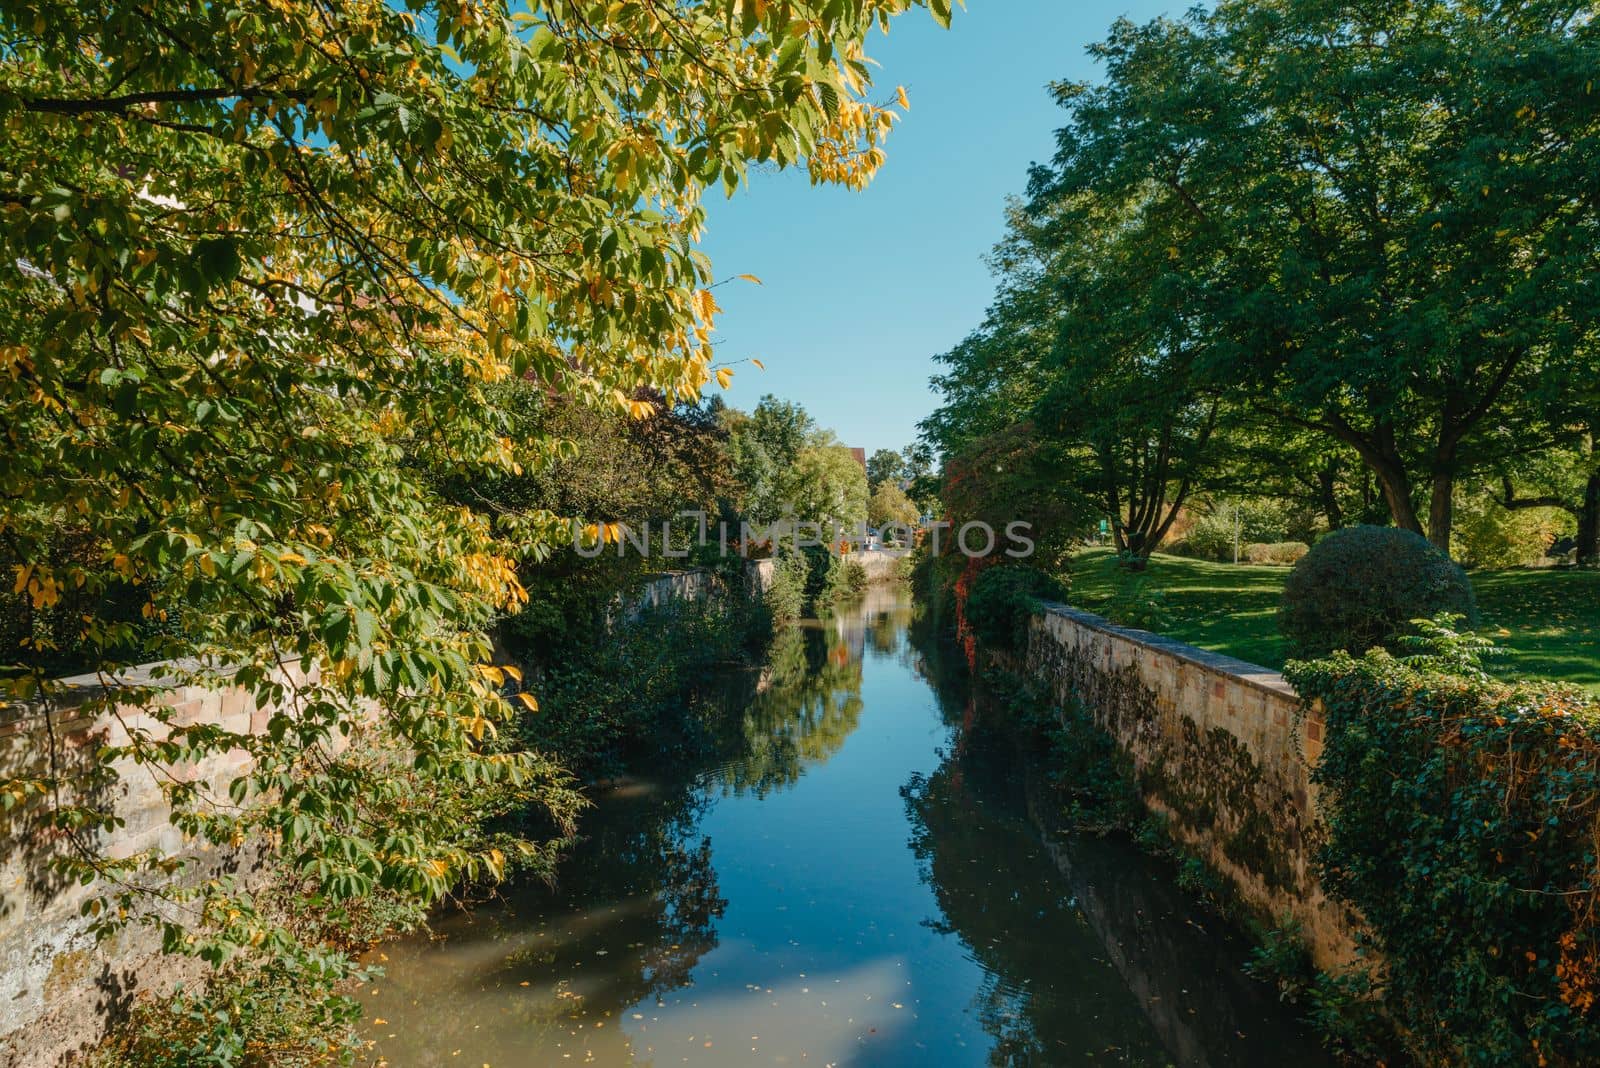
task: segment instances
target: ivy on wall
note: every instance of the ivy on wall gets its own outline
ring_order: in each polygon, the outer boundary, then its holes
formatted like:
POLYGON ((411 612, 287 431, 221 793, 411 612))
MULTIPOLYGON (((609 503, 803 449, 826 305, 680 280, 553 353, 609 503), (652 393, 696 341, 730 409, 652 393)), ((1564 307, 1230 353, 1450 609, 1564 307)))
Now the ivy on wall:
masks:
POLYGON ((1576 1065, 1600 1062, 1600 941, 1597 937, 1597 845, 1600 841, 1600 702, 1576 689, 1552 684, 1507 685, 1405 664, 1376 650, 1360 660, 1341 654, 1320 662, 1291 664, 1285 673, 1307 701, 1321 701, 1327 716, 1327 743, 1312 778, 1322 785, 1327 837, 1318 859, 1327 892, 1362 912, 1376 947, 1387 960, 1384 1001, 1418 1057, 1426 1063, 1576 1065))

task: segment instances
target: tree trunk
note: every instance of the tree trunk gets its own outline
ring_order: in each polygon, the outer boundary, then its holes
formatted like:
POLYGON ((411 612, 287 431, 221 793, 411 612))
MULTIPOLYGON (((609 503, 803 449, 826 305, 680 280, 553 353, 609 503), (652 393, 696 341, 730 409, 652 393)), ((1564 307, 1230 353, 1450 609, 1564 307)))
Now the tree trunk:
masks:
POLYGON ((1600 470, 1595 470, 1587 479, 1583 501, 1579 516, 1576 551, 1578 565, 1588 567, 1600 567, 1600 470))
POLYGON ((1396 527, 1426 535, 1413 503, 1409 478, 1400 462, 1375 461, 1368 459, 1396 527))
POLYGON ((1339 504, 1337 490, 1338 462, 1330 459, 1317 474, 1321 507, 1328 522, 1330 531, 1344 527, 1344 518, 1339 504))
POLYGON ((1395 430, 1386 424, 1375 427, 1370 434, 1360 434, 1341 418, 1330 417, 1330 422, 1323 425, 1335 438, 1351 446, 1377 480, 1386 505, 1396 526, 1426 535, 1416 511, 1412 496, 1410 480, 1395 441, 1395 430))
POLYGON ((1446 555, 1450 555, 1450 543, 1453 524, 1453 495, 1455 479, 1454 471, 1439 468, 1433 475, 1427 536, 1433 545, 1446 555))

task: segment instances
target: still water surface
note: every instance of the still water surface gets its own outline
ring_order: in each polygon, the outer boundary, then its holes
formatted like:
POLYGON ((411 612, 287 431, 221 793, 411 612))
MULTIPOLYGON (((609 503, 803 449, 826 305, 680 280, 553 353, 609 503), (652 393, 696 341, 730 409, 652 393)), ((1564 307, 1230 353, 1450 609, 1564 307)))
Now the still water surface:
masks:
POLYGON ((726 706, 707 710, 708 756, 698 769, 661 768, 603 791, 556 886, 515 885, 493 904, 436 919, 433 934, 385 946, 387 976, 361 992, 378 1050, 392 1065, 508 1068, 551 1065, 1322 1065, 1328 1061, 1266 987, 1240 974, 1247 948, 1171 887, 1172 874, 1123 843, 1046 837, 1030 822, 1014 749, 1004 736, 988 730, 963 683, 944 680, 936 649, 919 649, 907 638, 912 609, 905 590, 879 587, 839 615, 780 637, 760 693, 747 684, 726 706))

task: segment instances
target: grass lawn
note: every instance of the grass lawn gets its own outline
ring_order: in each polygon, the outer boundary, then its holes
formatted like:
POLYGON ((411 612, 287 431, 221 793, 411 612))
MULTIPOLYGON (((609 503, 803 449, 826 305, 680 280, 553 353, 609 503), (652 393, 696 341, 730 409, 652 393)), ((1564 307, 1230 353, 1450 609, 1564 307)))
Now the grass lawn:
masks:
MULTIPOLYGON (((1482 627, 1513 654, 1496 664, 1497 673, 1516 678, 1545 678, 1573 682, 1600 694, 1600 572, 1514 569, 1470 572, 1479 603, 1482 627)), ((1156 553, 1145 573, 1147 590, 1162 593, 1170 623, 1163 629, 1181 641, 1279 669, 1289 653, 1276 628, 1276 611, 1287 567, 1220 564, 1156 553)), ((1117 569, 1110 549, 1090 549, 1075 557, 1071 574, 1071 602, 1093 612, 1102 609, 1126 579, 1117 569)))

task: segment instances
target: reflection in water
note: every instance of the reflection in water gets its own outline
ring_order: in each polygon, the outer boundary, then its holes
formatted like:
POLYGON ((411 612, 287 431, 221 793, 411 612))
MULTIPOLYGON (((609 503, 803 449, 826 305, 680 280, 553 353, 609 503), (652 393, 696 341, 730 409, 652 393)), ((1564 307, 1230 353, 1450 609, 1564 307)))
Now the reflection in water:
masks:
POLYGON ((795 628, 781 633, 774 642, 765 685, 738 715, 738 732, 726 738, 735 745, 712 774, 728 794, 764 797, 772 790, 793 785, 807 766, 828 761, 856 728, 862 708, 861 690, 862 668, 860 660, 851 658, 844 643, 827 644, 820 630, 795 628))
POLYGON ((490 906, 441 918, 435 937, 386 946, 389 976, 363 992, 378 1050, 394 1065, 705 1064, 1026 1065, 1103 1063, 1223 1065, 1321 1060, 1259 987, 1238 976, 1239 945, 1210 935, 1140 855, 1101 842, 1049 844, 1035 832, 1009 745, 984 731, 971 694, 943 676, 937 643, 907 640, 912 608, 903 590, 877 587, 851 609, 781 636, 760 679, 736 679, 698 711, 711 730, 698 766, 663 769, 604 789, 557 887, 518 884, 490 906))

